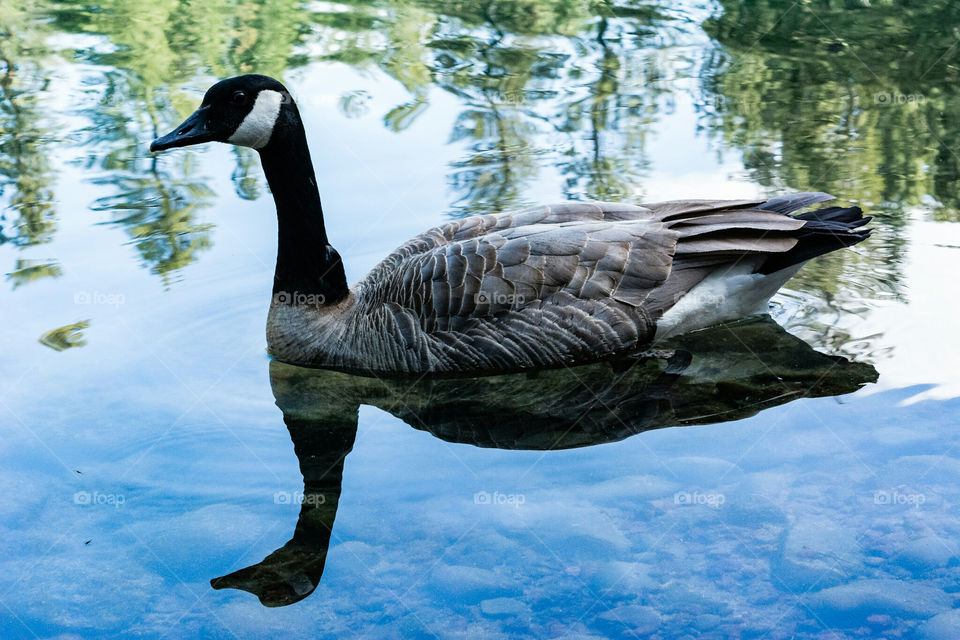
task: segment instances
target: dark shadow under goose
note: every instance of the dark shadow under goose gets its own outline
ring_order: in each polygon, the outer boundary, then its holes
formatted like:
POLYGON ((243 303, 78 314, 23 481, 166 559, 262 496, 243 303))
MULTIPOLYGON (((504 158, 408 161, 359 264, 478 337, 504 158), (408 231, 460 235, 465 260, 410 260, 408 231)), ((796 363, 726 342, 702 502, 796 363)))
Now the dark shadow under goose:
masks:
POLYGON ((208 90, 199 109, 173 132, 152 142, 153 151, 219 140, 258 149, 278 210, 278 252, 267 334, 270 354, 286 362, 372 374, 491 373, 578 364, 632 352, 675 335, 766 311, 769 299, 807 260, 859 242, 869 236, 860 208, 831 207, 794 215, 797 211, 833 198, 825 193, 803 193, 766 200, 687 200, 641 205, 595 202, 574 202, 456 220, 429 230, 399 247, 352 288, 348 287, 340 257, 328 241, 314 172, 299 111, 284 86, 270 77, 251 75, 222 80, 208 90))
POLYGON ((409 425, 447 441, 501 449, 556 450, 614 442, 650 430, 673 426, 706 425, 742 419, 799 398, 845 395, 878 378, 874 367, 819 353, 766 317, 725 325, 670 340, 655 351, 636 357, 576 367, 487 377, 407 380, 378 379, 271 362, 269 380, 291 437, 304 481, 300 514, 291 540, 258 563, 210 581, 214 589, 235 588, 255 594, 265 606, 284 606, 302 600, 314 590, 322 577, 342 488, 344 461, 356 441, 358 409, 364 403, 388 411, 409 425))

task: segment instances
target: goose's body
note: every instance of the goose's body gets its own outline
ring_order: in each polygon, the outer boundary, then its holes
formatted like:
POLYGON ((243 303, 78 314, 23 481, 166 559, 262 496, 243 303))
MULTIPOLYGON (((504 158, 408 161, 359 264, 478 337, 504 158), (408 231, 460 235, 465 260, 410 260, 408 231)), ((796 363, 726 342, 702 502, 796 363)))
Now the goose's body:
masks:
POLYGON ((314 175, 299 114, 282 85, 264 76, 244 76, 223 81, 211 88, 196 115, 151 147, 159 149, 218 139, 257 148, 278 206, 279 250, 266 339, 272 356, 287 362, 381 374, 497 372, 586 362, 644 348, 659 339, 764 311, 771 296, 810 258, 861 241, 869 234, 859 208, 832 208, 791 216, 797 210, 832 198, 824 193, 804 193, 762 201, 677 201, 639 206, 619 203, 568 203, 452 221, 421 234, 398 248, 351 289, 347 287, 339 255, 328 245, 314 175), (227 124, 211 126, 215 118, 227 124))
MULTIPOLYGON (((779 212, 830 198, 824 194, 802 194, 774 201, 670 202, 645 206, 610 203, 570 203, 457 220, 429 230, 397 249, 353 287, 349 296, 336 305, 287 305, 292 296, 275 296, 268 323, 268 345, 276 358, 295 363, 391 373, 500 371, 553 366, 594 360, 647 346, 656 340, 764 311, 770 298, 802 264, 782 257, 799 245, 800 237, 822 223, 790 217, 779 212)), ((849 243, 863 237, 850 231, 849 243)), ((851 210, 842 210, 847 217, 860 217, 851 210)))

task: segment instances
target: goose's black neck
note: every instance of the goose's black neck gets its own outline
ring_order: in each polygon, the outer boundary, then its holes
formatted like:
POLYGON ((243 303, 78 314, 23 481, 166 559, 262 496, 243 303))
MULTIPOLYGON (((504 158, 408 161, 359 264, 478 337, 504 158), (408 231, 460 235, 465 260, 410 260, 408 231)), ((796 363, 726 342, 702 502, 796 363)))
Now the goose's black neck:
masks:
POLYGON ((289 304, 296 304, 298 300, 306 300, 308 304, 335 304, 347 296, 349 292, 340 256, 329 244, 325 228, 319 193, 303 127, 295 106, 290 103, 284 105, 269 143, 260 150, 262 165, 276 204, 278 219, 278 250, 273 289, 274 299, 289 304))

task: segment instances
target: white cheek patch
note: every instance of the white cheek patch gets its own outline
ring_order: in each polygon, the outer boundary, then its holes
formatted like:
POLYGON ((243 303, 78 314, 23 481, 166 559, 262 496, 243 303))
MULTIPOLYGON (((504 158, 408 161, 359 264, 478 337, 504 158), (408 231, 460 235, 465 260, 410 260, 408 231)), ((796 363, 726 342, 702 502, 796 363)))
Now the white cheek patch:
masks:
POLYGON ((227 141, 233 144, 258 149, 264 147, 269 142, 284 96, 279 92, 271 90, 261 90, 258 95, 252 109, 234 133, 227 141))

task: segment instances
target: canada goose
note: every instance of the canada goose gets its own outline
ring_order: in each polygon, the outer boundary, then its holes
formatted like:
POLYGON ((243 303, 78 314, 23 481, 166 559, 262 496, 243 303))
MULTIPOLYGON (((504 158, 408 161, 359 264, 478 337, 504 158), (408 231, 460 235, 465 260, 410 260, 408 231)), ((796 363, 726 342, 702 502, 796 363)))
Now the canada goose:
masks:
POLYGON ((207 91, 199 108, 182 125, 151 143, 151 152, 218 140, 258 150, 277 207, 279 243, 267 333, 270 354, 285 362, 379 374, 498 372, 587 362, 635 350, 677 334, 765 311, 770 297, 810 258, 863 241, 869 234, 861 209, 833 207, 791 216, 791 212, 833 198, 825 193, 802 193, 765 200, 685 200, 642 205, 602 202, 573 202, 455 220, 429 230, 400 246, 352 288, 348 287, 340 257, 328 241, 315 176, 300 115, 286 87, 268 76, 246 75, 219 81, 207 91))

